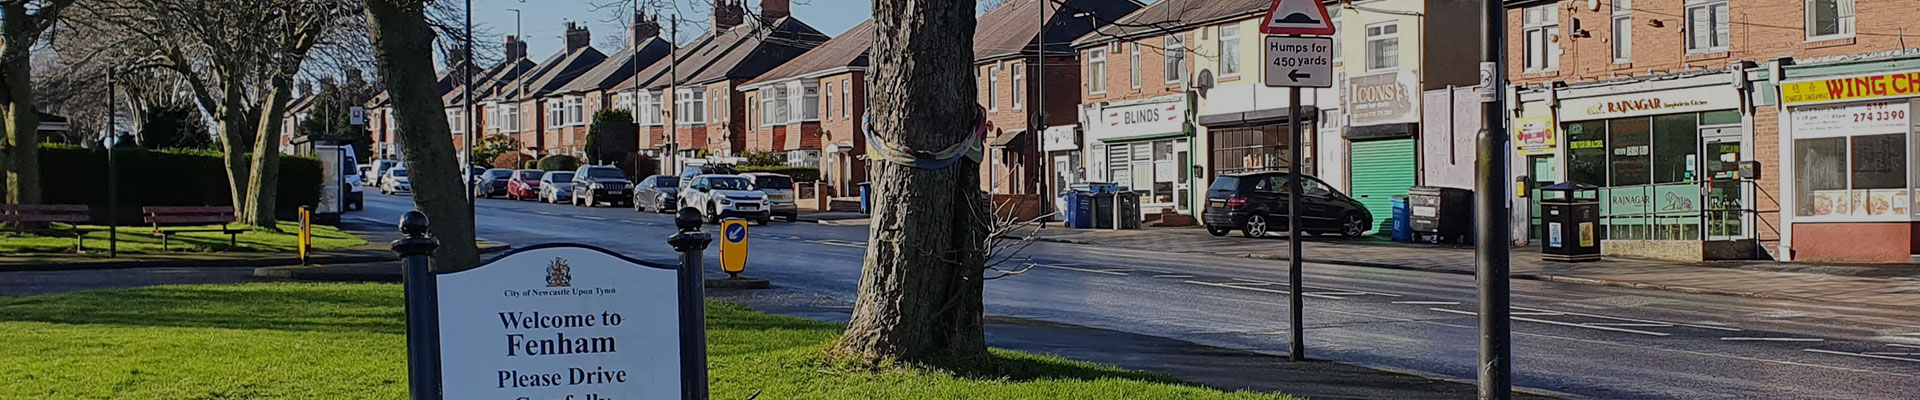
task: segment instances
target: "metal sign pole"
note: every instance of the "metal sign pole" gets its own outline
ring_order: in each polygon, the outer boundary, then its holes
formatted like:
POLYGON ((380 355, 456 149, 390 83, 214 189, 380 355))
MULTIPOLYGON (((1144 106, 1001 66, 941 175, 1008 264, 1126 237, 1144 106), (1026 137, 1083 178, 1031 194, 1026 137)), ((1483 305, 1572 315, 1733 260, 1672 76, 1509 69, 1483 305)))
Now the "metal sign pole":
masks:
POLYGON ((431 258, 440 243, 428 233, 428 220, 425 214, 416 210, 407 212, 400 220, 399 227, 404 237, 392 242, 391 249, 403 259, 403 288, 405 304, 409 400, 438 400, 442 398, 438 308, 436 276, 431 270, 431 258))
POLYGON ((1505 400, 1510 398, 1512 380, 1509 263, 1509 240, 1506 187, 1509 143, 1504 117, 1505 107, 1503 94, 1505 64, 1504 55, 1506 21, 1502 1, 1483 0, 1483 27, 1479 94, 1482 110, 1476 185, 1476 274, 1479 311, 1478 368, 1478 390, 1480 399, 1505 400))
POLYGON ((107 198, 109 242, 109 258, 117 257, 118 206, 117 197, 117 170, 116 157, 114 148, 118 145, 117 122, 117 100, 115 88, 117 76, 116 68, 110 67, 108 73, 109 108, 107 136, 106 140, 108 172, 107 193, 107 198))
POLYGON ((675 220, 680 232, 669 238, 669 243, 679 254, 680 263, 678 274, 680 296, 679 301, 681 352, 680 351, 682 400, 708 400, 708 385, 706 343, 706 322, 704 308, 704 252, 712 241, 711 236, 700 229, 704 223, 698 211, 689 208, 680 210, 675 220))
POLYGON ((1302 195, 1302 138, 1300 108, 1301 96, 1299 87, 1289 87, 1289 150, 1288 215, 1289 245, 1290 252, 1289 263, 1289 323, 1290 329, 1289 358, 1294 361, 1305 361, 1305 354, 1303 323, 1303 294, 1302 283, 1303 277, 1301 228, 1300 219, 1300 199, 1302 195))

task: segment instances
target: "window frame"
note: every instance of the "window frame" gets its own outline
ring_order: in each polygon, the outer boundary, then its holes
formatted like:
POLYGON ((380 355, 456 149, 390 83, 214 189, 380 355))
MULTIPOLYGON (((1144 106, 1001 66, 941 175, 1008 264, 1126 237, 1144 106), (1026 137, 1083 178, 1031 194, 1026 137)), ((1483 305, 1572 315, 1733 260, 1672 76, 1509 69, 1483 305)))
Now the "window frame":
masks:
POLYGON ((1632 0, 1612 0, 1610 6, 1611 10, 1610 23, 1610 29, 1612 36, 1609 50, 1613 53, 1612 59, 1614 64, 1626 64, 1632 62, 1633 37, 1632 32, 1633 23, 1632 14, 1632 0))
POLYGON ((1560 57, 1563 51, 1557 43, 1559 32, 1559 10, 1552 4, 1522 8, 1522 36, 1521 43, 1523 59, 1522 61, 1523 71, 1530 72, 1556 71, 1560 65, 1560 57), (1539 47, 1535 49, 1536 39, 1539 47))
POLYGON ((1857 0, 1804 0, 1804 25, 1803 29, 1806 42, 1810 42, 1852 38, 1856 36, 1857 28, 1857 0), (1830 34, 1821 35, 1816 33, 1815 4, 1823 1, 1829 1, 1835 4, 1838 32, 1830 34), (1851 13, 1840 14, 1844 11, 1851 13))
POLYGON ((1142 46, 1138 41, 1129 43, 1130 47, 1129 52, 1129 76, 1131 89, 1137 90, 1141 88, 1143 80, 1142 67, 1142 46))
POLYGON ((546 109, 547 121, 546 128, 550 130, 556 130, 566 126, 565 109, 563 102, 549 100, 546 109))
POLYGON ((585 113, 584 97, 578 96, 570 96, 565 99, 566 110, 569 126, 584 126, 588 123, 585 113))
POLYGON ((1000 109, 997 97, 998 93, 999 74, 1002 69, 1000 65, 987 66, 987 85, 986 98, 987 108, 989 112, 996 112, 1000 109))
POLYGON ((1368 72, 1385 72, 1398 70, 1401 64, 1400 55, 1400 34, 1398 21, 1387 21, 1367 25, 1364 29, 1363 34, 1365 38, 1365 67, 1368 72), (1383 45, 1390 41, 1394 50, 1391 55, 1392 59, 1392 65, 1377 65, 1381 60, 1376 60, 1376 45, 1383 45), (1373 32, 1376 28, 1381 31, 1377 34, 1373 32), (1393 32, 1386 32, 1390 27, 1393 32))
POLYGON ((1107 91, 1106 83, 1107 73, 1107 54, 1105 44, 1088 49, 1088 87, 1089 93, 1094 95, 1105 94, 1107 91))
POLYGON ((1184 78, 1184 70, 1187 50, 1186 45, 1186 40, 1183 33, 1176 32, 1163 36, 1163 52, 1165 56, 1163 60, 1163 74, 1166 79, 1164 83, 1171 85, 1183 82, 1184 78))
POLYGON ((1010 101, 1012 110, 1022 110, 1024 103, 1023 98, 1025 86, 1023 86, 1025 73, 1021 63, 1010 63, 1010 101))
POLYGON ((792 116, 794 122, 818 122, 821 116, 820 103, 820 89, 815 82, 797 82, 795 89, 790 95, 789 101, 796 102, 792 116))
POLYGON ((1241 37, 1238 23, 1229 23, 1217 27, 1221 31, 1215 36, 1219 53, 1219 68, 1221 72, 1220 77, 1224 78, 1231 77, 1237 77, 1241 75, 1240 48, 1241 37))
POLYGON ((832 121, 834 113, 832 107, 836 105, 834 100, 835 88, 835 82, 825 82, 825 88, 820 92, 824 99, 820 104, 821 109, 819 114, 821 119, 827 121, 832 121))
POLYGON ((1730 51, 1730 43, 1723 43, 1719 41, 1731 42, 1730 21, 1730 0, 1687 0, 1684 4, 1682 21, 1686 34, 1683 38, 1685 53, 1689 55, 1702 54, 1721 53, 1730 51), (1706 39, 1714 42, 1705 47, 1696 47, 1696 32, 1693 31, 1695 10, 1706 10, 1710 32, 1706 39))
POLYGON ((466 132, 466 126, 464 116, 464 108, 458 107, 447 109, 446 114, 450 127, 450 133, 456 135, 464 135, 466 132))

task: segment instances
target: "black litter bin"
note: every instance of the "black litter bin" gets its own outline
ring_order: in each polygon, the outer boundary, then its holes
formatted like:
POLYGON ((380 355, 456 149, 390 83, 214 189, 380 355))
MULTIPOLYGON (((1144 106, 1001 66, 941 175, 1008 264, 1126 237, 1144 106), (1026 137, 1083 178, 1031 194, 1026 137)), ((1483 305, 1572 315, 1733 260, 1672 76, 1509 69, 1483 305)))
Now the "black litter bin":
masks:
POLYGON ((1120 229, 1141 229, 1141 225, 1140 192, 1129 191, 1127 192, 1121 192, 1116 194, 1119 205, 1118 209, 1121 214, 1118 219, 1121 224, 1120 229))
POLYGON ((1092 193, 1087 195, 1091 197, 1092 209, 1093 228, 1098 229, 1114 229, 1114 213, 1117 195, 1114 193, 1092 193))
POLYGON ((1464 189, 1426 186, 1409 188, 1408 199, 1410 212, 1409 224, 1412 234, 1417 237, 1428 237, 1437 242, 1451 242, 1466 243, 1470 241, 1473 215, 1472 191, 1464 189))
POLYGON ((1594 261, 1601 259, 1599 242, 1596 235, 1598 227, 1598 191, 1595 186, 1571 182, 1567 182, 1540 188, 1540 202, 1545 241, 1542 251, 1544 260, 1568 262, 1594 261))

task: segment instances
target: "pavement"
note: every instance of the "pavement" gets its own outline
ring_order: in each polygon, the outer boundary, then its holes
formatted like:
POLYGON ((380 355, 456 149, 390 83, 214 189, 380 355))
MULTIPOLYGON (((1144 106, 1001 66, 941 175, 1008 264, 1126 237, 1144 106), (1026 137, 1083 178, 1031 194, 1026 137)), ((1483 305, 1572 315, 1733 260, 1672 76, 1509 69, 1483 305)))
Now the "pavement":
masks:
MULTIPOLYGON (((1749 261, 1696 264, 1682 264, 1610 258, 1595 262, 1571 263, 1543 261, 1535 249, 1517 248, 1511 252, 1510 265, 1512 278, 1587 284, 1593 284, 1711 294, 1920 309, 1920 265, 1824 265, 1749 261)), ((1272 260, 1286 260, 1290 257, 1289 244, 1283 234, 1257 239, 1232 235, 1216 238, 1197 228, 1164 228, 1120 231, 1048 228, 1036 235, 1040 241, 1195 254, 1204 254, 1272 260)), ((1373 239, 1315 238, 1308 238, 1302 251, 1305 262, 1325 263, 1460 274, 1474 274, 1474 250, 1469 247, 1399 243, 1373 239)))

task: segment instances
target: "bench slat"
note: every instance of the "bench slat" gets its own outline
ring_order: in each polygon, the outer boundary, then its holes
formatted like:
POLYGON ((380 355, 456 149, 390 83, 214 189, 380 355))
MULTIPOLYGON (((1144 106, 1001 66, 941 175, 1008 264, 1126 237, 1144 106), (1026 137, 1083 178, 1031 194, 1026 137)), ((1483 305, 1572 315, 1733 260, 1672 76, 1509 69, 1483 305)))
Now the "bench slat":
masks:
POLYGON ((223 224, 235 222, 232 216, 156 216, 146 218, 146 222, 150 224, 173 225, 191 225, 214 224, 223 224))
POLYGON ((39 213, 87 213, 91 209, 86 205, 56 205, 34 204, 0 204, 0 213, 8 213, 17 212, 26 213, 30 212, 39 213))
POLYGON ((235 209, 229 206, 207 207, 206 206, 196 207, 156 206, 142 207, 143 214, 233 214, 235 209))
POLYGON ((20 215, 0 215, 0 221, 11 222, 70 222, 74 223, 87 222, 91 220, 90 216, 82 215, 61 215, 39 214, 24 214, 20 215))

